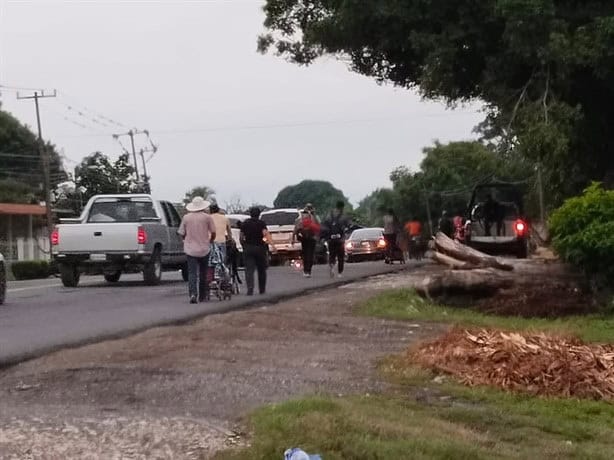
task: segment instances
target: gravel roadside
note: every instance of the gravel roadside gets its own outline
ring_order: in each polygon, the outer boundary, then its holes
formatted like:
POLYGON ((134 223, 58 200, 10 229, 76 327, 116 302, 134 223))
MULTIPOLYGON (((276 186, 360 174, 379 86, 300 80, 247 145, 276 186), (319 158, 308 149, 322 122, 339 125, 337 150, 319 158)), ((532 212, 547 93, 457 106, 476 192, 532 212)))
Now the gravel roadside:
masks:
POLYGON ((411 342, 434 336, 441 328, 435 325, 418 325, 354 316, 351 311, 357 303, 383 289, 414 284, 421 280, 425 274, 420 270, 374 277, 366 281, 255 309, 210 316, 186 326, 153 329, 128 338, 62 351, 6 369, 0 373, 0 458, 81 458, 208 458, 217 450, 242 441, 233 434, 246 412, 260 405, 314 393, 345 394, 381 391, 386 385, 374 371, 377 359, 402 350, 411 342))

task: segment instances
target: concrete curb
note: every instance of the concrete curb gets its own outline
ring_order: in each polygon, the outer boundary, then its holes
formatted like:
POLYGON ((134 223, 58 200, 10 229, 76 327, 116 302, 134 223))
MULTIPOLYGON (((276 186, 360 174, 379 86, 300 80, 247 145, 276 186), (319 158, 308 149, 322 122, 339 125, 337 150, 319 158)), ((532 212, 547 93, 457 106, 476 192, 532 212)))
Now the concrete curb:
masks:
POLYGON ((104 333, 82 340, 77 340, 70 343, 46 346, 38 349, 22 353, 6 358, 0 358, 0 370, 2 370, 33 359, 62 350, 77 348, 106 341, 122 339, 148 330, 160 327, 169 327, 186 325, 210 315, 221 314, 236 311, 245 310, 278 303, 307 295, 315 292, 338 288, 374 277, 414 269, 423 265, 421 264, 411 264, 390 267, 390 270, 382 273, 362 275, 346 279, 341 279, 322 286, 308 287, 291 292, 260 296, 255 296, 251 298, 246 297, 244 301, 237 304, 229 304, 221 302, 206 311, 200 311, 185 315, 180 318, 165 320, 153 321, 152 323, 128 329, 115 333, 104 333))

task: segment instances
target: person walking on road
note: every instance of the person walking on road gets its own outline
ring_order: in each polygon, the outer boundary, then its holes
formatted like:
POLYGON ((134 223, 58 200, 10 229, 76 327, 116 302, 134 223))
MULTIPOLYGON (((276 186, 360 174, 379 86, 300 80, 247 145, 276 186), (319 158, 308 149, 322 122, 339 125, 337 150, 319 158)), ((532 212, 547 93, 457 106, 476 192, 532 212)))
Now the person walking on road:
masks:
POLYGON ((388 260, 393 258, 394 251, 397 246, 397 242, 400 228, 400 222, 392 208, 389 208, 383 218, 384 228, 384 238, 386 242, 386 252, 388 260))
POLYGON ((196 196, 186 207, 187 213, 183 218, 179 228, 178 233, 183 237, 184 243, 184 251, 187 257, 188 271, 188 278, 189 300, 192 305, 206 300, 208 296, 208 282, 207 275, 209 258, 212 246, 216 237, 216 231, 215 224, 211 216, 205 212, 211 204, 203 198, 196 196))
POLYGON ((312 204, 308 203, 301 213, 300 217, 296 220, 294 232, 292 238, 292 245, 297 238, 301 245, 301 252, 303 264, 304 276, 310 279, 312 272, 312 268, 314 264, 315 252, 317 239, 320 232, 320 225, 315 214, 315 210, 312 204))
POLYGON ((232 232, 228 218, 220 212, 220 207, 215 203, 210 204, 210 214, 215 224, 216 230, 216 235, 215 244, 220 249, 222 256, 222 261, 225 263, 227 259, 227 241, 232 239, 232 232))
POLYGON ((335 265, 338 265, 337 276, 341 278, 344 270, 345 254, 345 240, 346 234, 350 226, 350 222, 344 213, 345 202, 338 201, 334 210, 329 215, 322 225, 325 238, 328 245, 330 274, 331 278, 335 276, 335 265))
POLYGON ((259 294, 266 294, 267 270, 267 245, 271 242, 266 223, 260 219, 260 209, 256 207, 250 208, 250 218, 242 222, 241 227, 241 240, 243 248, 243 252, 245 268, 245 275, 247 287, 247 295, 251 297, 254 293, 255 270, 258 272, 258 278, 259 294))

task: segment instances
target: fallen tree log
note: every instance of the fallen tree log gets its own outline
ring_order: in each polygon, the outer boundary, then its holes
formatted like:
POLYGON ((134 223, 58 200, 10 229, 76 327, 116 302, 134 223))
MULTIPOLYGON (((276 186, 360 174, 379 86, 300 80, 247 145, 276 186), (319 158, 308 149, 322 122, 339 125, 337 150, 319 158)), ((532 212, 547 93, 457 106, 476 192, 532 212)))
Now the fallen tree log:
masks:
POLYGON ((505 263, 497 258, 483 253, 450 238, 442 232, 438 232, 435 238, 435 246, 438 251, 460 261, 466 261, 478 267, 489 267, 507 271, 513 270, 513 265, 505 263))
POLYGON ((474 269, 479 267, 472 263, 467 261, 463 261, 459 260, 440 252, 436 251, 432 253, 432 258, 437 262, 441 264, 449 267, 456 270, 469 270, 474 269))
POLYGON ((419 294, 430 299, 443 295, 473 294, 475 295, 488 296, 492 295, 500 289, 510 287, 513 283, 513 279, 507 276, 501 276, 497 270, 490 268, 485 269, 463 270, 460 271, 451 270, 444 273, 428 276, 423 281, 416 289, 419 294))

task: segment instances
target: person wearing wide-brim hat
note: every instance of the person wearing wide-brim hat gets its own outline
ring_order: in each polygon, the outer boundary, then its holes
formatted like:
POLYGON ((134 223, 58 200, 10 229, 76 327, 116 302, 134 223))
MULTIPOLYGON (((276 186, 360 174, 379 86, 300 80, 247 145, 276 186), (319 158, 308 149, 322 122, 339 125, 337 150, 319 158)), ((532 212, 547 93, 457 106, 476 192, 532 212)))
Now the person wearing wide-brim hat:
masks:
POLYGON ((191 202, 186 205, 187 214, 183 218, 180 226, 177 232, 184 238, 184 252, 186 253, 188 266, 188 283, 190 303, 194 304, 200 301, 205 301, 208 296, 208 289, 207 274, 209 258, 212 245, 216 237, 216 230, 214 221, 205 211, 209 208, 210 202, 199 196, 193 198, 191 202))

